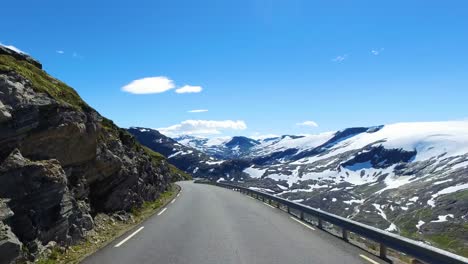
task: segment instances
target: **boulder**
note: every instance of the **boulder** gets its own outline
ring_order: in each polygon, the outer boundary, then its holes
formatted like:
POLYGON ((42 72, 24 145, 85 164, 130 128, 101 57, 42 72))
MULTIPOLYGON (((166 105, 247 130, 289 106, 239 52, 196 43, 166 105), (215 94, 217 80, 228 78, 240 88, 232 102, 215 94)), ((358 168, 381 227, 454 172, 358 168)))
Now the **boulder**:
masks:
POLYGON ((21 256, 21 252, 22 244, 11 230, 9 226, 5 225, 1 220, 0 223, 0 263, 12 263, 16 259, 21 256))

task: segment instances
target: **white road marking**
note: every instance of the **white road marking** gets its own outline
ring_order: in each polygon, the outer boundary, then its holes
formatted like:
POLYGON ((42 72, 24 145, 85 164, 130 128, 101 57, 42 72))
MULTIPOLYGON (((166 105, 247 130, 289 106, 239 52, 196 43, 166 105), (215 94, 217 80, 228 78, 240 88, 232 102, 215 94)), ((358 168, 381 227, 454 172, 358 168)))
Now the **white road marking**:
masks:
POLYGON ((266 205, 272 208, 276 209, 276 208, 270 205, 271 204, 263 203, 266 205))
POLYGON ((314 228, 307 224, 299 220, 294 217, 290 217, 290 218, 306 227, 310 229, 315 231, 315 228, 314 228))
POLYGON ((248 196, 246 197, 256 200, 254 197, 248 196))
POLYGON ((360 254, 359 256, 364 259, 368 261, 373 264, 379 264, 379 263, 364 255, 360 254))
POLYGON ((180 193, 178 193, 176 197, 179 197, 180 195, 180 193))
POLYGON ((168 208, 165 208, 157 214, 159 216, 164 213, 167 209, 168 208))
POLYGON ((172 200, 171 203, 172 204, 178 199, 176 198, 172 200))
POLYGON ((143 226, 141 227, 126 238, 116 245, 113 247, 117 248, 119 247, 134 236, 144 228, 143 226))

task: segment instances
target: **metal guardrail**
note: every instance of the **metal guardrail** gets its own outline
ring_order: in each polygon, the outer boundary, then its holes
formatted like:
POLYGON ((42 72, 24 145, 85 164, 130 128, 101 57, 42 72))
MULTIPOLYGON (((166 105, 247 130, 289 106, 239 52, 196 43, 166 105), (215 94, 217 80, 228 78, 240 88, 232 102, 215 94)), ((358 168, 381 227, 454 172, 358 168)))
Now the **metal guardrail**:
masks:
POLYGON ((432 264, 468 264, 468 258, 463 257, 444 250, 439 249, 414 240, 409 239, 392 233, 351 220, 316 209, 269 194, 251 189, 230 184, 219 183, 207 181, 195 181, 195 183, 201 183, 214 185, 238 191, 269 203, 273 201, 277 203, 277 208, 281 205, 286 206, 288 214, 292 208, 300 212, 299 219, 304 220, 304 214, 318 218, 318 228, 323 229, 323 221, 327 222, 342 228, 342 239, 348 242, 349 231, 379 243, 380 247, 380 258, 388 261, 387 254, 387 247, 397 251, 411 256, 421 261, 432 264))

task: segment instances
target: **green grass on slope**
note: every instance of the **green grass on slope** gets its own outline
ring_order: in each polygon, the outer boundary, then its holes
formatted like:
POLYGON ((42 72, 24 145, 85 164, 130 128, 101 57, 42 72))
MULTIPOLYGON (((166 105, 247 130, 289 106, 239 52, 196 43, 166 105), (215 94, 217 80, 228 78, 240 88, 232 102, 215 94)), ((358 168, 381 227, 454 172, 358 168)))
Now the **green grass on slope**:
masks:
POLYGON ((49 95, 57 101, 67 103, 80 110, 83 110, 89 107, 80 97, 74 89, 62 82, 50 76, 44 71, 25 61, 17 60, 11 56, 7 55, 0 55, 0 72, 14 71, 30 81, 35 91, 45 93, 49 95))
MULTIPOLYGON (((423 208, 416 211, 411 214, 403 215, 396 220, 395 223, 400 229, 400 235, 417 240, 421 240, 430 242, 434 246, 463 256, 468 257, 468 247, 460 236, 460 234, 464 234, 468 233, 468 224, 462 223, 453 224, 445 228, 443 233, 435 234, 426 234, 418 232, 416 225, 420 219, 428 223, 432 217, 432 210, 428 208, 423 208)), ((460 193, 459 195, 464 195, 460 193)))

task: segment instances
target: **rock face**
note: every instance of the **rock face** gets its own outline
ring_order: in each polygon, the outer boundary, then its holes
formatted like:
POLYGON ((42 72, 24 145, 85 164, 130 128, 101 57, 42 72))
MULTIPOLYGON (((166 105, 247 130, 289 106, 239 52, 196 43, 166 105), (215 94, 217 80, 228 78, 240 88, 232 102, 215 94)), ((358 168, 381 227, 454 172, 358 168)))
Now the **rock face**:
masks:
POLYGON ((180 178, 179 172, 169 165, 164 158, 157 160, 128 133, 100 115, 83 101, 73 89, 46 74, 39 63, 28 56, 0 47, 0 202, 0 259, 0 263, 6 263, 22 254, 17 249, 23 246, 31 258, 38 254, 46 243, 54 241, 61 245, 70 245, 80 240, 87 231, 93 228, 93 216, 100 212, 109 213, 122 210, 129 211, 145 202, 156 199, 168 186, 171 181, 180 178))
POLYGON ((8 207, 4 199, 0 199, 0 259, 0 263, 9 263, 13 261, 20 255, 21 251, 22 244, 11 230, 9 226, 3 223, 3 221, 8 219, 15 214, 11 211, 8 207))

